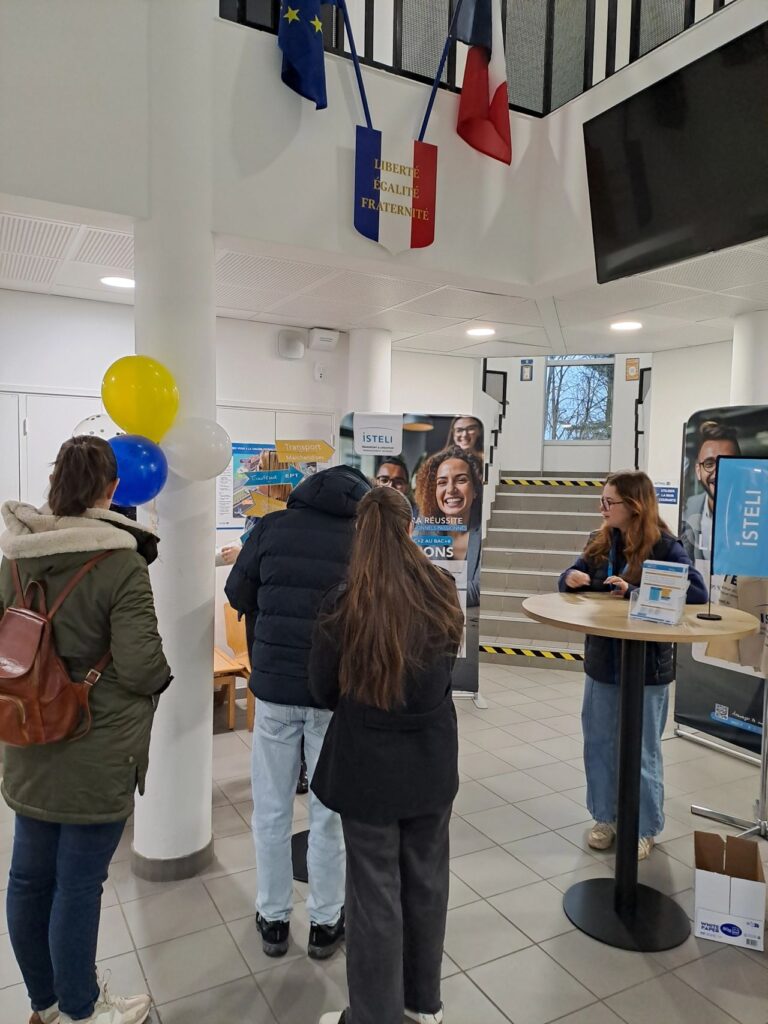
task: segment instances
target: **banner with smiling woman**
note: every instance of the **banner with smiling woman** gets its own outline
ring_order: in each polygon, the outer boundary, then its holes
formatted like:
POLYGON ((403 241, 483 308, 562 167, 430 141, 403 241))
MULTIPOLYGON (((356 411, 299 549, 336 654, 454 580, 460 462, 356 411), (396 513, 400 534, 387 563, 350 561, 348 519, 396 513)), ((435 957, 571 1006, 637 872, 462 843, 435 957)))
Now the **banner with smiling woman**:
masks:
POLYGON ((484 435, 482 421, 471 415, 441 416, 411 413, 400 416, 354 413, 342 421, 339 451, 341 461, 363 471, 375 485, 394 487, 406 496, 412 504, 414 521, 413 539, 430 559, 454 576, 465 619, 465 636, 453 674, 453 690, 474 693, 478 692, 481 535, 481 521, 483 497, 484 435))

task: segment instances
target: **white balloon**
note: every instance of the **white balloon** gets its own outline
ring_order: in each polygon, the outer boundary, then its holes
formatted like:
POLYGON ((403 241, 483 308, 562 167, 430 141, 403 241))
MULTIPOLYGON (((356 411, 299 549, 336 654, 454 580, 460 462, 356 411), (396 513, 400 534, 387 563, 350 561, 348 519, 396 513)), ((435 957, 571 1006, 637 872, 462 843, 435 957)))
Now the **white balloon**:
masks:
POLYGON ((87 417, 76 426, 73 431, 72 436, 95 436, 108 440, 116 436, 125 434, 105 412, 87 417))
POLYGON ((184 479, 200 481, 216 477, 226 469, 232 457, 232 445, 229 435, 217 422, 202 418, 191 417, 178 420, 163 438, 161 446, 167 460, 169 469, 184 479))

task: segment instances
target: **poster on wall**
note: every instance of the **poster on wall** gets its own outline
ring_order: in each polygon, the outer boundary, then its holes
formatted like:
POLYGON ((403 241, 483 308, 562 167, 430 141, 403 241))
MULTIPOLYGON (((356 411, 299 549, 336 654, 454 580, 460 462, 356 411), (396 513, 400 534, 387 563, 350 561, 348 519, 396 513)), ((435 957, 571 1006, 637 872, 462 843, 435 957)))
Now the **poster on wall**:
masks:
POLYGON ((688 554, 709 585, 713 606, 720 604, 745 609, 756 615, 762 623, 762 634, 739 641, 723 641, 679 646, 677 650, 677 679, 674 716, 676 722, 753 752, 760 753, 762 730, 763 675, 761 666, 768 610, 765 580, 731 573, 710 573, 714 511, 719 458, 747 456, 751 459, 768 459, 768 406, 744 406, 703 410, 694 414, 685 426, 680 496, 679 534, 688 554))
POLYGON ((375 485, 394 487, 407 497, 412 507, 414 527, 413 538, 427 556, 454 576, 465 620, 464 638, 453 673, 453 690, 476 693, 479 685, 479 640, 481 529, 483 493, 484 434, 481 420, 469 415, 441 415, 407 414, 394 416, 370 413, 353 413, 345 417, 341 424, 340 462, 359 468, 375 485))
POLYGON ((329 461, 335 450, 324 441, 312 439, 299 441, 277 441, 273 443, 254 443, 232 442, 233 455, 229 468, 217 479, 217 529, 238 531, 244 536, 255 520, 269 513, 284 509, 291 491, 307 476, 318 472, 319 464, 329 461))

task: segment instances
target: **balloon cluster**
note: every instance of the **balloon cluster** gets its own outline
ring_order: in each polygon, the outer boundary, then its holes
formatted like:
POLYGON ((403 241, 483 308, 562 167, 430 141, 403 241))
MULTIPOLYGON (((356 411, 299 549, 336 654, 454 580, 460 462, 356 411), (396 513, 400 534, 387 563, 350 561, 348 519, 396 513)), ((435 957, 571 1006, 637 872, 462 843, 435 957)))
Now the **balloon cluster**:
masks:
POLYGON ((105 437, 114 450, 118 466, 119 485, 114 498, 115 503, 122 506, 135 506, 149 502, 159 494, 166 482, 169 470, 185 479, 199 481, 211 479, 225 470, 231 458, 231 442, 227 432, 214 421, 193 417, 177 419, 180 398, 176 382, 168 369, 154 359, 144 356, 125 356, 111 365, 103 378, 101 393, 106 413, 89 417, 76 427, 74 433, 105 437))

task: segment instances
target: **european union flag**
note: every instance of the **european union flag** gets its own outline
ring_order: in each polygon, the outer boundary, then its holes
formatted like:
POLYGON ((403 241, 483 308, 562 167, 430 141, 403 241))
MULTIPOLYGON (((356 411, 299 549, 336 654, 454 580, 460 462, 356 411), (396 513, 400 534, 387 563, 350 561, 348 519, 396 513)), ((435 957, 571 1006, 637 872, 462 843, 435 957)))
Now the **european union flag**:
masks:
POLYGON ((282 0, 280 8, 280 21, 277 41, 283 54, 283 60, 281 76, 284 83, 305 98, 315 102, 317 109, 325 109, 327 104, 324 62, 323 27, 320 15, 321 0, 282 0))

